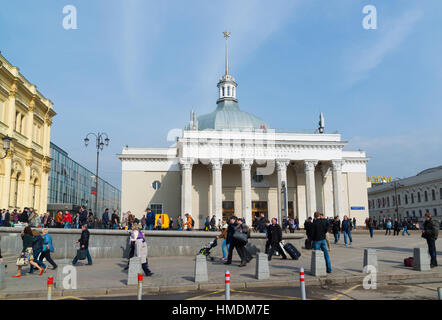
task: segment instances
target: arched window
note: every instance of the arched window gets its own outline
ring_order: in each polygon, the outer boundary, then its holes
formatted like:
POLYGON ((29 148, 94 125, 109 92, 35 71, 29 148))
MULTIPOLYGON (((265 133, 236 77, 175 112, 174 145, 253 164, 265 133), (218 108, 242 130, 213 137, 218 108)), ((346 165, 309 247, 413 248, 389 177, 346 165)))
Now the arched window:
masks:
POLYGON ((428 201, 428 194, 426 190, 424 193, 424 197, 426 202, 428 201))
POLYGON ((432 189, 432 199, 433 201, 436 200, 436 193, 434 189, 432 189))
POLYGON ((227 96, 230 96, 230 86, 227 86, 227 96))
POLYGON ((225 89, 226 88, 222 87, 222 97, 226 96, 225 95, 225 89))

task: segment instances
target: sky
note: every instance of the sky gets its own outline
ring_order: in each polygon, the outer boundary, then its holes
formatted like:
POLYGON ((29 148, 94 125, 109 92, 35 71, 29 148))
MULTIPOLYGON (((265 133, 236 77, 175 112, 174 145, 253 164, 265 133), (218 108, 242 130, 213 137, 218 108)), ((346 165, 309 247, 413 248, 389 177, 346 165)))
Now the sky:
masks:
POLYGON ((441 165, 442 153, 442 136, 440 132, 442 87, 442 0, 310 0, 270 1, 250 0, 232 1, 68 0, 18 0, 2 2, 0 14, 0 51, 45 96, 54 102, 55 115, 50 140, 68 152, 71 158, 94 171, 96 158, 95 147, 85 147, 83 140, 89 132, 106 132, 111 140, 100 156, 100 176, 117 187, 121 187, 121 162, 116 156, 125 147, 169 147, 172 143, 167 138, 168 132, 175 128, 182 129, 189 121, 192 108, 199 115, 215 110, 218 91, 216 85, 224 70, 224 40, 222 32, 227 29, 232 33, 229 42, 230 71, 238 83, 237 94, 240 108, 265 120, 272 128, 291 132, 316 130, 320 112, 324 113, 327 132, 339 132, 348 144, 344 150, 365 150, 370 160, 367 165, 367 176, 409 177, 429 167, 441 165), (63 8, 68 5, 75 6, 77 13, 77 30, 65 30, 63 8), (377 28, 368 30, 363 27, 365 5, 374 5, 377 15, 377 28))

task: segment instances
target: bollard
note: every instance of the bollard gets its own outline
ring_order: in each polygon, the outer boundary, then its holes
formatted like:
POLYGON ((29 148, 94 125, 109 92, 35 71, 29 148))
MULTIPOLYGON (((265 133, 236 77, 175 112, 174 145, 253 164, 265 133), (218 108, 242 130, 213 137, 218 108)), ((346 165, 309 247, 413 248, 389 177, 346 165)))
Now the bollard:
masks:
POLYGON ((226 269, 225 276, 225 300, 230 300, 230 272, 227 270, 226 269))
POLYGON ((305 282, 304 275, 304 268, 301 267, 300 270, 300 284, 301 294, 302 300, 306 300, 305 282))
POLYGON ((256 262, 255 277, 260 280, 264 279, 268 279, 270 275, 269 270, 268 256, 264 253, 258 253, 256 257, 256 262))
POLYGON ((430 257, 426 248, 414 248, 413 252, 414 262, 414 270, 423 271, 427 271, 431 270, 430 265, 430 257))
POLYGON ((53 277, 49 277, 47 283, 47 300, 52 300, 53 281, 53 277))
POLYGON ((442 287, 441 287, 437 289, 438 293, 438 296, 439 300, 442 300, 442 287))
POLYGON ((141 263, 141 258, 139 257, 134 257, 129 260, 129 264, 128 277, 127 285, 135 285, 138 283, 137 279, 137 275, 142 272, 141 263))
POLYGON ((311 274, 317 277, 320 276, 326 276, 326 266, 324 257, 324 253, 320 250, 314 250, 313 252, 312 250, 311 263, 311 274))
POLYGON ((364 272, 364 268, 369 265, 370 265, 378 269, 378 266, 376 249, 364 249, 363 265, 362 272, 364 272))
POLYGON ((199 282, 207 282, 208 280, 207 260, 205 256, 201 254, 197 254, 195 260, 194 277, 194 281, 198 283, 199 282))
POLYGON ((142 288, 143 280, 143 276, 140 272, 138 275, 138 300, 142 300, 142 288))

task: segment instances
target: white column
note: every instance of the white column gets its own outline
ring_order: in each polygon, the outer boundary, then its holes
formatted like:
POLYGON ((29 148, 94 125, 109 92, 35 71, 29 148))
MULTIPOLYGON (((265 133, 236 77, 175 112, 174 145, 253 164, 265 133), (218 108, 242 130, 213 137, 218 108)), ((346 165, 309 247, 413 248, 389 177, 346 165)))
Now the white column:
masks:
POLYGON ((242 192, 241 190, 242 215, 242 217, 246 219, 246 224, 250 227, 252 224, 251 198, 251 166, 253 163, 253 159, 242 159, 241 162, 242 192))
POLYGON ((332 174, 331 165, 323 162, 321 168, 322 173, 323 175, 322 179, 323 183, 322 193, 323 199, 323 212, 326 217, 331 216, 329 217, 334 216, 333 186, 332 179, 332 174))
POLYGON ((284 196, 282 192, 282 185, 284 181, 285 185, 286 191, 287 189, 287 167, 289 163, 289 160, 283 160, 276 160, 276 164, 278 183, 277 197, 278 203, 278 224, 282 224, 282 219, 286 216, 288 216, 288 212, 285 212, 284 211, 284 206, 285 204, 286 211, 288 210, 288 205, 287 196, 285 200, 286 203, 284 204, 284 196))
POLYGON ((306 177, 306 201, 307 217, 313 217, 314 212, 317 210, 316 203, 315 179, 315 167, 318 162, 317 160, 305 160, 304 163, 304 169, 306 177))
POLYGON ((294 169, 296 174, 296 198, 297 212, 297 216, 299 221, 299 225, 302 229, 304 227, 304 223, 308 216, 306 210, 306 189, 305 182, 306 178, 303 163, 295 163, 294 169))
POLYGON ((194 219, 195 219, 192 212, 192 170, 194 159, 192 158, 181 158, 180 161, 182 177, 181 200, 181 217, 184 221, 186 220, 184 215, 187 213, 191 214, 194 219))
POLYGON ((334 210, 335 216, 337 216, 342 220, 344 215, 345 215, 343 211, 342 196, 342 172, 343 160, 333 160, 332 163, 333 185, 334 206, 334 210))
POLYGON ((222 220, 222 169, 223 161, 220 159, 211 159, 210 161, 212 168, 212 214, 216 216, 216 222, 220 219, 222 220))

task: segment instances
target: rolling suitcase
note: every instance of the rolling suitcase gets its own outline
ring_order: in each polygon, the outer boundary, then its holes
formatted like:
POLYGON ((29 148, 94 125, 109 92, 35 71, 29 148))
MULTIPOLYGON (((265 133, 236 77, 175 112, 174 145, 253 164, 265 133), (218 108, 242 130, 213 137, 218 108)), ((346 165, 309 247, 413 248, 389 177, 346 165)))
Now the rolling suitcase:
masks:
POLYGON ((285 243, 287 244, 281 244, 282 247, 283 245, 284 250, 289 254, 292 259, 297 260, 298 260, 301 255, 301 253, 297 250, 295 246, 290 243, 285 243))
POLYGON ((312 241, 310 239, 306 239, 305 242, 305 249, 312 249, 312 241))

